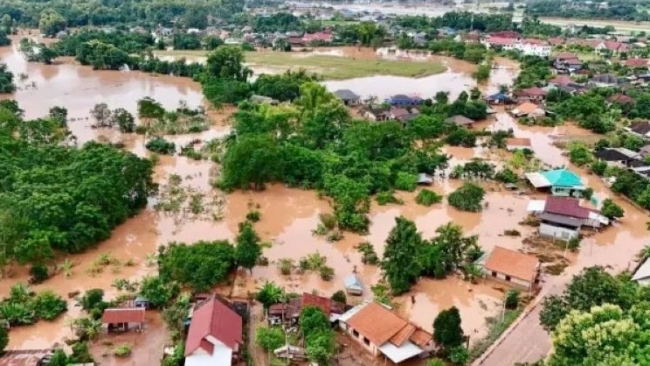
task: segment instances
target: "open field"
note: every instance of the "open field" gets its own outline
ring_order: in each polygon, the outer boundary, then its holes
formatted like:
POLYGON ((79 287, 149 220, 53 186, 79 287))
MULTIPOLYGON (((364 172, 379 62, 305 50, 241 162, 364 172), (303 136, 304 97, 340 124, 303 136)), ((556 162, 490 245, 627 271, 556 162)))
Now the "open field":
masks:
POLYGON ((559 18, 547 17, 541 17, 539 20, 545 23, 561 26, 575 25, 580 26, 586 25, 596 27, 603 27, 611 25, 619 32, 637 32, 650 30, 650 22, 635 22, 631 21, 609 20, 578 19, 559 18))
MULTIPOLYGON (((388 60, 365 58, 359 58, 307 53, 293 52, 289 53, 283 52, 246 52, 245 61, 249 66, 280 70, 301 69, 318 73, 326 79, 333 80, 339 80, 378 75, 388 75, 408 77, 422 77, 444 72, 446 68, 442 63, 433 61, 388 60)), ((206 51, 160 51, 155 54, 163 56, 197 58, 206 56, 206 51)))

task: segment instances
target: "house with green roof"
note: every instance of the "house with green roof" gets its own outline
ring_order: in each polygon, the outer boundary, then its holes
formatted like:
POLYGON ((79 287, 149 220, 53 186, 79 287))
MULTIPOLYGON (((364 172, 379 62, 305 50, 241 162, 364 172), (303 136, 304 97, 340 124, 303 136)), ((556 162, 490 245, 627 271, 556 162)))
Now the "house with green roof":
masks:
POLYGON ((531 173, 527 173, 525 176, 529 183, 538 190, 548 190, 553 196, 567 196, 580 198, 583 196, 583 192, 587 187, 584 186, 580 177, 576 174, 566 169, 557 169, 553 170, 531 173))

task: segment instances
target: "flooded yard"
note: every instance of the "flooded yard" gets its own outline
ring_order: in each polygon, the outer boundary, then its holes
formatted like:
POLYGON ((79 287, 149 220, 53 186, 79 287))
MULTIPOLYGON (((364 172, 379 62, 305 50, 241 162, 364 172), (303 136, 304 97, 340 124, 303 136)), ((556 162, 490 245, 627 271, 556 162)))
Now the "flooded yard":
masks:
MULTIPOLYGON (((245 298, 265 281, 274 281, 292 292, 316 292, 328 296, 343 288, 342 278, 356 270, 368 289, 382 277, 378 267, 363 264, 355 245, 368 240, 381 256, 395 218, 401 215, 415 221, 425 240, 435 236, 436 228, 449 222, 461 225, 466 235, 479 235, 479 245, 487 252, 498 245, 513 249, 524 249, 522 239, 533 232, 534 228, 518 225, 526 214, 527 203, 533 196, 515 195, 494 184, 486 184, 489 207, 480 213, 459 212, 445 202, 428 207, 415 204, 416 193, 399 192, 403 205, 379 206, 373 202, 370 216, 372 223, 368 236, 346 233, 342 240, 333 243, 312 234, 319 221, 319 214, 333 211, 328 201, 319 198, 316 192, 271 185, 261 192, 235 192, 226 196, 223 221, 185 218, 156 212, 151 206, 115 229, 109 239, 83 254, 70 256, 75 265, 69 279, 59 273, 34 289, 52 288, 67 299, 69 294, 94 288, 103 288, 109 300, 119 293, 112 285, 116 279, 137 280, 155 271, 150 255, 160 246, 175 241, 190 243, 199 240, 234 239, 238 226, 252 207, 261 213, 261 220, 255 226, 263 241, 270 243, 263 253, 269 260, 269 265, 255 267, 251 273, 240 272, 234 281, 232 295, 245 298), (319 252, 335 270, 333 280, 324 283, 317 274, 281 275, 276 264, 282 259, 298 259, 319 252), (101 253, 109 253, 123 264, 93 275, 86 270, 101 253), (522 237, 504 236, 504 230, 520 230, 522 237)), ((111 109, 121 107, 136 114, 136 100, 149 96, 171 109, 184 100, 190 107, 205 106, 199 85, 187 79, 153 76, 135 72, 96 71, 69 63, 54 65, 27 64, 14 47, 0 48, 0 58, 15 74, 26 73, 28 77, 13 96, 24 110, 27 119, 46 115, 52 106, 68 107, 71 129, 80 142, 101 138, 124 142, 127 148, 141 156, 147 156, 144 136, 92 129, 88 111, 97 103, 106 102, 111 109)), ((408 293, 397 299, 400 312, 424 329, 431 330, 433 320, 439 311, 454 305, 460 309, 464 329, 472 342, 486 334, 485 318, 499 314, 503 301, 503 289, 489 281, 471 284, 453 276, 443 280, 423 279, 408 293)), ((646 243, 645 215, 619 199, 614 198, 626 210, 626 217, 606 231, 587 238, 563 276, 545 276, 546 286, 559 284, 586 265, 609 264, 621 269, 628 267, 633 255, 646 243)), ((476 85, 470 74, 473 66, 463 62, 440 59, 449 67, 446 73, 418 79, 381 76, 325 82, 329 89, 347 88, 360 94, 382 97, 398 93, 417 94, 427 98, 439 91, 448 91, 453 96, 476 85)), ((138 365, 155 364, 168 337, 158 313, 148 312, 144 333, 110 337, 103 335, 93 348, 93 353, 102 364, 138 365), (110 355, 110 344, 133 343, 138 348, 128 360, 118 360, 110 355)), ((503 109, 494 117, 475 126, 492 130, 513 128, 516 137, 530 137, 538 159, 551 166, 568 165, 567 158, 552 143, 556 137, 586 133, 570 124, 553 128, 519 126, 503 109)), ((156 181, 163 185, 171 174, 178 174, 189 187, 208 194, 219 194, 210 184, 210 178, 218 165, 209 161, 195 161, 181 156, 162 157, 156 169, 156 181)), ((68 313, 53 323, 40 322, 33 326, 12 328, 9 349, 50 347, 68 335, 67 321, 80 312, 71 302, 68 313)), ((234 109, 209 112, 214 126, 201 134, 168 137, 180 146, 194 139, 204 140, 228 134, 228 117, 234 109)), ((500 84, 511 84, 517 68, 502 59, 490 82, 482 87, 485 93, 496 91, 500 84)), ((8 269, 9 276, 0 280, 0 293, 5 294, 15 282, 26 282, 29 277, 26 268, 16 266, 8 269)), ((489 151, 447 147, 446 152, 453 156, 452 165, 486 155, 489 151)), ((613 196, 597 177, 577 169, 600 200, 613 196)), ((446 195, 458 187, 461 181, 437 178, 432 190, 446 195)))

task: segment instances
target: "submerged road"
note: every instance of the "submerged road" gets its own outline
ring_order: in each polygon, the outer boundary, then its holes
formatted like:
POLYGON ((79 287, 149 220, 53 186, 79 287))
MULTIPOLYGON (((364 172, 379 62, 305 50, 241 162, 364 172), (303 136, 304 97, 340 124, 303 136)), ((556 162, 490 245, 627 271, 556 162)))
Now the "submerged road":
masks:
POLYGON ((511 366, 519 362, 535 362, 545 357, 551 351, 551 343, 550 336, 542 327, 539 322, 539 317, 541 309, 541 304, 543 297, 553 294, 559 294, 564 289, 564 285, 560 286, 556 285, 551 285, 550 289, 544 293, 533 309, 529 312, 517 323, 506 332, 508 332, 497 346, 488 351, 489 355, 474 362, 473 366, 511 366))

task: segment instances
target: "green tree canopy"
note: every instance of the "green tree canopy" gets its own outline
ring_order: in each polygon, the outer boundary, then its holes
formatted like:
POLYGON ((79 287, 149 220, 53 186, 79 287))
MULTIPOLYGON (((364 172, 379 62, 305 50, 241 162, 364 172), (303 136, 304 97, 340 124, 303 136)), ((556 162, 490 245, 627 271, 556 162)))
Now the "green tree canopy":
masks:
POLYGON ((462 345, 464 341, 464 334, 461 325, 461 319, 459 311, 456 307, 452 307, 442 311, 438 314, 433 323, 433 335, 435 342, 443 347, 444 349, 448 350, 462 345))
POLYGON ((381 267, 393 293, 397 295, 407 292, 415 282, 420 273, 420 268, 415 259, 423 240, 416 227, 414 222, 400 216, 395 219, 396 224, 391 231, 386 242, 383 259, 381 263, 381 267))
POLYGON ((239 265, 247 269, 252 270, 261 255, 260 239, 250 222, 245 222, 239 224, 239 233, 236 239, 235 256, 235 262, 239 265))

